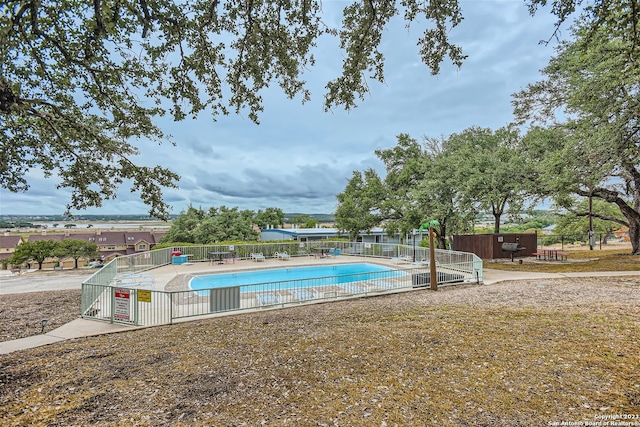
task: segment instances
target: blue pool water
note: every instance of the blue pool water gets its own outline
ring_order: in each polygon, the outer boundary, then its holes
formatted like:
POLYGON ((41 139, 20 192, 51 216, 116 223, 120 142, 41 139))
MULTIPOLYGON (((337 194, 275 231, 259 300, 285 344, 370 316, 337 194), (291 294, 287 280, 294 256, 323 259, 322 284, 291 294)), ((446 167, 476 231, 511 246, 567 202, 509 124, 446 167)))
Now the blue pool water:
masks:
POLYGON ((278 282, 277 289, 286 289, 337 284, 368 280, 377 278, 394 276, 401 273, 391 268, 373 264, 359 263, 357 264, 344 264, 329 266, 297 267, 260 270, 199 276, 192 278, 189 283, 189 287, 194 290, 246 285, 256 285, 243 288, 242 292, 251 292, 271 289, 267 283, 278 282))

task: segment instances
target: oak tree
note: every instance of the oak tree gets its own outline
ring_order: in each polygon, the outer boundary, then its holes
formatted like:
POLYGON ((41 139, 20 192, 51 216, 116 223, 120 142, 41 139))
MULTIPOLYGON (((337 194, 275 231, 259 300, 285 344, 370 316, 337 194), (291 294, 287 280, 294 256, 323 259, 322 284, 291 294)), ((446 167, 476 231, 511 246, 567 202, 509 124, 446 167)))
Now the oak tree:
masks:
POLYGON ((98 255, 98 248, 96 243, 87 241, 72 239, 65 239, 57 244, 56 251, 56 255, 60 258, 70 257, 74 259, 74 268, 78 269, 78 260, 81 258, 89 259, 98 255))
MULTIPOLYGON (((553 197, 560 207, 570 207, 576 196, 599 198, 618 207, 622 217, 605 215, 599 217, 628 227, 633 253, 640 254, 640 119, 640 66, 637 47, 626 34, 622 35, 609 25, 602 25, 595 33, 587 20, 574 27, 575 42, 564 42, 543 72, 545 79, 529 86, 515 96, 516 115, 522 120, 549 126, 547 132, 534 128, 536 136, 529 139, 528 153, 532 162, 538 166, 541 191, 553 197)), ((630 12, 620 10, 620 20, 630 12)))
POLYGON ((186 243, 209 244, 225 241, 257 241, 258 233, 253 229, 254 219, 254 212, 247 210, 241 210, 237 207, 229 208, 225 206, 218 207, 212 207, 207 210, 191 206, 183 212, 173 221, 166 235, 161 239, 161 243, 186 243))
POLYGON ((8 263, 19 265, 25 262, 34 261, 38 263, 38 269, 41 270, 43 262, 50 257, 55 257, 57 254, 58 242, 51 240, 39 240, 32 242, 25 242, 17 246, 8 263))
POLYGON ((472 127, 450 136, 446 141, 445 153, 452 167, 444 173, 455 175, 457 189, 455 197, 457 205, 473 207, 476 212, 489 211, 494 217, 494 233, 499 233, 502 215, 506 213, 519 214, 527 204, 533 201, 529 196, 531 174, 529 165, 520 153, 520 133, 514 126, 507 126, 494 131, 488 128, 472 127))
POLYGON ((382 220, 380 212, 380 204, 387 196, 387 192, 377 172, 373 169, 369 168, 362 172, 358 171, 354 171, 343 192, 337 195, 338 205, 335 212, 335 225, 339 230, 347 232, 351 240, 355 240, 362 231, 369 231, 380 224, 382 220))

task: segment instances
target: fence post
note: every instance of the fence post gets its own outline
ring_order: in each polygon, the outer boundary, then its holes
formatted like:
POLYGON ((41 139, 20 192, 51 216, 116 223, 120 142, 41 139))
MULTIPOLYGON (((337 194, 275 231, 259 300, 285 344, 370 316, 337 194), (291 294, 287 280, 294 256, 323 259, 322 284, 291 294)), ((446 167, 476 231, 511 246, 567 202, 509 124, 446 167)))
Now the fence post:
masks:
POLYGON ((110 311, 110 323, 114 324, 115 314, 115 286, 111 286, 110 289, 111 296, 110 297, 110 306, 111 304, 110 311))
POLYGON ((139 309, 138 298, 137 289, 132 289, 131 291, 130 298, 132 299, 134 307, 134 314, 133 312, 134 318, 134 322, 135 326, 139 326, 138 307, 139 309))
POLYGON ((173 298, 174 292, 170 292, 169 295, 169 310, 170 320, 169 324, 173 324, 173 298))

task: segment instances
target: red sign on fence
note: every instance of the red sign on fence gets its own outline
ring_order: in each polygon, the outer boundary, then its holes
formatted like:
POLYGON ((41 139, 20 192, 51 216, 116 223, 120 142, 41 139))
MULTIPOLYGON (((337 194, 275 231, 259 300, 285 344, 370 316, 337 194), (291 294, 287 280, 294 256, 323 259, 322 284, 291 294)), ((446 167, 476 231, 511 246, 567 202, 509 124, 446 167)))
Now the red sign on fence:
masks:
POLYGON ((114 315, 115 319, 122 320, 130 321, 130 289, 115 289, 115 300, 114 315))

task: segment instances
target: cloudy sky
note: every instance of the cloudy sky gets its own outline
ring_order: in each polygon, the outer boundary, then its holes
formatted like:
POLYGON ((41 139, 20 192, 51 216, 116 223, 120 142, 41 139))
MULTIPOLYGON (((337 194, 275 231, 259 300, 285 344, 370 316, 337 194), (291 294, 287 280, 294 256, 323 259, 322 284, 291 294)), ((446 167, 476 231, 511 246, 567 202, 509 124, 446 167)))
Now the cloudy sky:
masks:
MULTIPOLYGON (((305 76, 312 92, 312 101, 302 105, 299 99, 289 100, 276 87, 264 93, 265 110, 260 117, 261 125, 255 125, 245 116, 222 117, 213 123, 209 114, 202 114, 198 119, 175 123, 167 120, 159 123, 163 130, 171 134, 177 145, 141 145, 139 163, 169 167, 181 175, 180 188, 165 190, 165 199, 177 214, 190 205, 206 208, 223 205, 255 210, 276 206, 286 212, 333 213, 336 207, 336 195, 342 191, 354 171, 372 167, 383 173, 383 166, 374 154, 374 150, 394 147, 398 133, 409 133, 413 138, 449 136, 473 125, 496 129, 512 121, 511 94, 540 79, 539 70, 545 66, 554 52, 554 44, 539 44, 539 40, 548 40, 553 32, 554 17, 543 11, 531 18, 523 0, 487 0, 483 1, 462 1, 464 20, 451 34, 452 39, 461 44, 468 58, 460 70, 447 63, 443 64, 440 75, 432 76, 428 67, 420 62, 416 42, 425 26, 415 22, 409 31, 401 20, 395 20, 384 35, 381 48, 386 57, 385 84, 370 82, 371 93, 352 111, 323 112, 324 85, 340 73, 341 57, 334 41, 322 40, 316 53, 317 63, 305 76)), ((1 214, 62 214, 70 197, 66 191, 55 189, 55 180, 44 180, 35 171, 30 177, 31 191, 14 195, 1 188, 1 214)), ((94 214, 143 213, 149 211, 128 188, 122 188, 116 200, 105 202, 103 208, 74 213, 94 214)), ((324 0, 323 6, 327 21, 335 23, 346 2, 324 0)))

